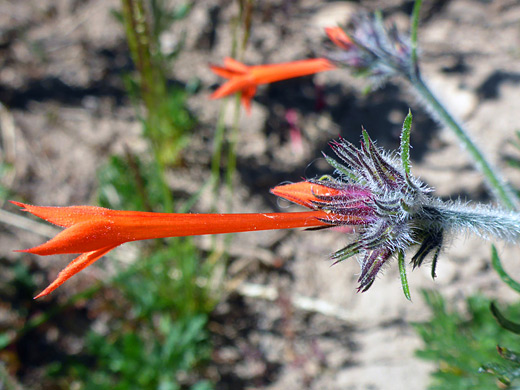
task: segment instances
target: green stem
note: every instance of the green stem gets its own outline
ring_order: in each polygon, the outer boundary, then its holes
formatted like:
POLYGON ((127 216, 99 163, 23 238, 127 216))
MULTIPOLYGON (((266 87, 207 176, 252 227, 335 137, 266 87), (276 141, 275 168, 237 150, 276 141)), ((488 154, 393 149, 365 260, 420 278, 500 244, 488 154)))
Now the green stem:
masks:
POLYGON ((506 207, 513 210, 517 209, 517 199, 513 192, 492 165, 488 161, 463 127, 447 110, 440 102, 424 82, 419 73, 417 71, 409 80, 422 98, 430 112, 437 116, 438 120, 453 131, 466 150, 468 151, 479 169, 485 177, 489 186, 498 200, 506 207))
POLYGON ((520 213, 502 209, 486 207, 480 204, 476 205, 469 205, 465 204, 460 201, 453 202, 439 203, 434 202, 429 205, 424 205, 421 212, 422 218, 428 222, 432 228, 437 225, 441 230, 448 229, 453 229, 456 231, 466 230, 488 239, 495 238, 503 239, 515 242, 520 242, 520 213))
POLYGON ((485 177, 496 198, 500 200, 503 205, 510 209, 516 210, 518 198, 496 170, 488 161, 463 127, 447 110, 440 102, 438 98, 434 95, 422 79, 419 70, 417 51, 417 40, 420 10, 422 4, 422 0, 415 0, 412 16, 411 41, 411 66, 409 80, 422 98, 430 112, 437 116, 438 120, 453 131, 459 140, 468 151, 478 167, 485 177))
MULTIPOLYGON (((252 23, 253 0, 238 0, 239 8, 239 14, 234 29, 232 51, 231 56, 242 61, 249 40, 252 23), (239 39, 239 34, 242 26, 243 36, 241 42, 239 39)), ((226 185, 228 192, 228 212, 232 211, 233 178, 236 171, 236 163, 237 159, 236 150, 239 134, 239 122, 241 109, 240 104, 240 93, 236 93, 234 101, 233 125, 229 135, 228 144, 226 179, 226 185)))
POLYGON ((412 53, 411 51, 412 67, 417 70, 418 59, 417 52, 417 41, 418 31, 419 19, 420 9, 422 4, 422 0, 415 0, 412 16, 411 42, 412 53))
POLYGON ((240 106, 240 95, 236 93, 235 99, 233 124, 229 138, 228 160, 227 163, 226 180, 227 188, 229 192, 228 196, 229 196, 228 212, 232 212, 232 206, 233 180, 236 170, 236 164, 237 158, 236 151, 236 147, 238 140, 239 132, 240 106))
MULTIPOLYGON (((161 68, 155 64, 152 54, 154 43, 150 31, 150 27, 147 20, 145 7, 142 0, 122 0, 122 7, 126 31, 127 39, 131 55, 139 73, 140 85, 143 100, 149 112, 153 112, 166 94, 165 89, 166 81, 161 68)), ((157 128, 153 127, 149 130, 157 132, 157 128)), ((153 137, 158 134, 152 133, 153 137)))
POLYGON ((220 109, 213 140, 213 149, 211 165, 212 187, 212 191, 214 195, 214 200, 216 200, 218 196, 218 189, 220 182, 220 173, 222 162, 222 153, 225 136, 226 127, 224 122, 224 118, 226 109, 228 103, 226 98, 220 109))
POLYGON ((173 212, 174 204, 170 189, 165 178, 166 163, 161 149, 165 138, 164 134, 175 137, 178 133, 175 125, 171 122, 164 105, 168 97, 167 86, 162 64, 155 59, 153 53, 157 52, 157 43, 152 34, 143 0, 121 0, 126 35, 131 55, 137 69, 141 98, 146 108, 146 113, 143 117, 144 131, 146 136, 150 143, 154 156, 158 175, 160 179, 160 188, 163 200, 162 207, 165 212, 173 212))

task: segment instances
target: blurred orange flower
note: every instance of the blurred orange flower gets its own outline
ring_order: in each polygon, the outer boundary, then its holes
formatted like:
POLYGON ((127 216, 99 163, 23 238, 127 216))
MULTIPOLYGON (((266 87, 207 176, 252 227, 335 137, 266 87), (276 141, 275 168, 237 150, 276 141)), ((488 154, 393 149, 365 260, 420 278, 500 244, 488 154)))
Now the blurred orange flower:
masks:
POLYGON ((353 44, 352 40, 351 40, 341 27, 325 27, 325 31, 330 40, 336 45, 344 50, 348 50, 353 44))
POLYGON ((337 68, 325 58, 312 59, 276 64, 248 66, 231 58, 225 58, 224 63, 224 67, 214 65, 210 65, 211 70, 218 75, 230 80, 215 91, 211 96, 212 100, 224 97, 237 92, 241 92, 241 102, 249 113, 252 100, 258 85, 270 83, 287 79, 309 75, 320 72, 331 70, 337 68))

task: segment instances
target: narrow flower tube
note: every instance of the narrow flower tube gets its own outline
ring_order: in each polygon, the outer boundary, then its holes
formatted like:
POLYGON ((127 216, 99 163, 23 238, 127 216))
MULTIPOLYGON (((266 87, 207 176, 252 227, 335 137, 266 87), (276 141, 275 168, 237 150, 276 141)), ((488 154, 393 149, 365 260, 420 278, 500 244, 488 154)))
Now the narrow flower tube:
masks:
POLYGON ((229 233, 265 230, 328 226, 326 220, 330 215, 325 211, 315 211, 287 213, 217 214, 176 214, 113 210, 91 206, 51 207, 35 206, 12 201, 12 203, 41 218, 65 229, 52 239, 41 245, 29 249, 17 251, 46 256, 58 254, 83 253, 75 259, 60 273, 55 281, 35 298, 47 295, 72 276, 93 263, 116 247, 126 242, 158 238, 229 233))
POLYGON ((295 61, 286 63, 262 65, 248 66, 237 61, 231 58, 224 59, 224 66, 210 65, 210 69, 216 74, 229 80, 215 91, 211 96, 212 100, 224 97, 237 92, 241 92, 241 101, 245 108, 250 111, 251 100, 255 93, 258 85, 271 83, 287 79, 309 75, 320 72, 334 69, 336 67, 329 60, 322 58, 295 61))

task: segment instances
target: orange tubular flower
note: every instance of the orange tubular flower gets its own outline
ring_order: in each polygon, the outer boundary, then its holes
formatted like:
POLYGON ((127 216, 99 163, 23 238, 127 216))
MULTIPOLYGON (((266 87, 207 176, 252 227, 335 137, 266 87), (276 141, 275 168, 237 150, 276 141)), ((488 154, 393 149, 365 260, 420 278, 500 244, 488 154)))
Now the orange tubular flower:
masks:
POLYGON ((335 196, 341 194, 341 190, 336 189, 308 181, 301 182, 293 183, 278 186, 272 189, 271 188, 271 193, 275 195, 308 208, 314 208, 313 202, 319 201, 318 197, 331 196, 335 196))
POLYGON ((353 42, 344 31, 341 27, 325 27, 325 31, 329 39, 337 46, 345 50, 347 50, 353 46, 353 42))
POLYGON ((224 63, 224 67, 214 65, 210 65, 211 70, 220 76, 230 80, 216 90, 211 96, 212 100, 224 97, 237 92, 241 92, 241 102, 249 113, 251 101, 255 93, 258 85, 270 83, 287 79, 309 75, 320 72, 331 70, 337 68, 325 58, 312 59, 276 64, 248 66, 231 58, 225 58, 224 63))
MULTIPOLYGON (((87 267, 116 247, 126 242, 158 238, 253 231, 295 228, 302 227, 323 227, 332 226, 328 220, 331 216, 330 212, 319 210, 305 212, 285 213, 223 214, 175 214, 129 211, 119 211, 93 206, 52 207, 35 206, 12 201, 12 203, 23 208, 23 210, 65 229, 52 239, 43 244, 30 249, 17 251, 41 255, 48 255, 78 253, 83 253, 70 262, 47 288, 37 295, 34 299, 47 295, 75 274, 87 267)), ((280 186, 273 189, 273 193, 305 206, 311 207, 311 200, 317 200, 314 194, 324 194, 331 190, 318 184, 308 184, 303 183, 292 190, 286 186, 280 186)))

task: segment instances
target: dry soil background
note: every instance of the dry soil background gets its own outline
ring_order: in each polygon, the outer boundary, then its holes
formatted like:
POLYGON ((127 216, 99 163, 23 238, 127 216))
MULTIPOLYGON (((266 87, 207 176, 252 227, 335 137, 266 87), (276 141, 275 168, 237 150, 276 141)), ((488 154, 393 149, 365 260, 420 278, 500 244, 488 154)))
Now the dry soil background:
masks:
MULTIPOLYGON (((514 298, 489 267, 490 245, 472 237, 455 238, 440 258, 436 282, 430 280, 428 267, 409 274, 413 304, 403 297, 396 268, 392 265, 366 294, 355 293, 358 264, 353 260, 331 268, 326 257, 348 241, 339 232, 284 232, 249 233, 233 237, 231 276, 245 275, 243 283, 217 307, 213 320, 217 347, 214 366, 221 378, 218 388, 323 389, 425 389, 432 366, 412 357, 420 342, 409 323, 429 317, 419 294, 421 288, 438 289, 457 306, 470 294, 480 292, 506 300, 514 298)), ((132 68, 122 30, 109 11, 120 7, 117 1, 116 0, 1 1, 0 5, 0 94, 1 158, 16 168, 0 178, 14 195, 31 203, 46 205, 86 204, 95 199, 95 172, 111 153, 121 153, 124 147, 144 152, 139 127, 119 76, 132 68)), ((298 208, 277 202, 267 191, 277 184, 328 170, 319 157, 327 142, 339 134, 357 143, 363 124, 382 147, 393 149, 398 145, 400 126, 409 106, 416 116, 412 135, 414 172, 436 189, 439 197, 491 201, 480 177, 450 132, 437 128, 398 80, 371 94, 362 94, 365 82, 339 70, 259 88, 250 117, 242 112, 234 212, 293 210, 298 208), (303 138, 301 148, 293 148, 285 115, 288 109, 296 110, 303 138), (316 108, 322 95, 326 106, 316 108)), ((518 187, 520 174, 505 167, 504 156, 516 153, 510 142, 516 130, 520 101, 520 4, 516 1, 426 1, 420 32, 423 72, 453 112, 462 117, 486 153, 518 187)), ((223 0, 196 0, 189 15, 162 38, 167 50, 185 33, 187 45, 172 70, 172 79, 181 83, 200 81, 203 88, 189 100, 190 108, 200 121, 190 147, 185 152, 186 167, 168 174, 172 190, 194 193, 208 177, 212 138, 221 102, 208 100, 211 92, 221 81, 208 70, 208 63, 220 63, 231 51, 231 21, 238 12, 235 2, 223 0)), ((407 30, 412 1, 321 2, 308 0, 257 1, 250 42, 243 59, 249 64, 282 62, 322 55, 325 41, 322 27, 345 21, 357 8, 380 9, 402 28, 407 30)), ((15 259, 11 249, 30 247, 42 241, 42 237, 14 226, 16 220, 0 225, 1 268, 15 259)), ((67 260, 28 257, 24 259, 38 275, 41 288, 67 260)), ((514 275, 519 275, 518 249, 504 244, 499 246, 506 268, 514 275)), ((81 288, 104 275, 93 267, 62 290, 81 288)), ((38 388, 38 370, 25 370, 19 379, 30 388, 38 388)), ((0 272, 3 296, 15 297, 8 272, 0 272)), ((0 324, 9 324, 13 301, 0 303, 0 324)), ((209 193, 192 211, 209 211, 209 193)), ((4 211, 19 213, 2 199, 4 211)), ((205 237, 197 241, 203 249, 210 245, 205 237)))

